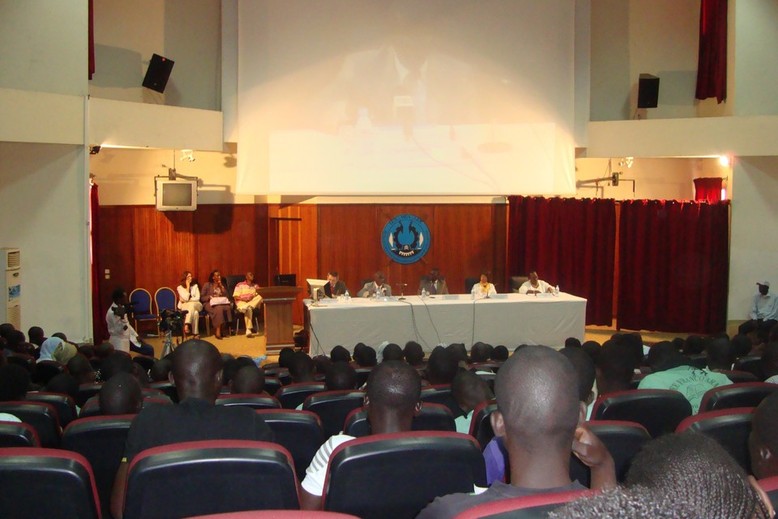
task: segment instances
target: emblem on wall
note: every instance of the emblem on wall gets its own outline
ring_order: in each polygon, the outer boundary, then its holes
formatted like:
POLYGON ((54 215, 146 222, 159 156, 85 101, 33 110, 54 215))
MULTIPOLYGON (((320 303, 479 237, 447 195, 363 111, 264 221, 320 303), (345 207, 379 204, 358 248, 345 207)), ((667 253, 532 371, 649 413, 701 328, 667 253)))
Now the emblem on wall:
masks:
POLYGON ((391 219, 385 226, 382 233, 382 246, 385 253, 393 260, 402 264, 410 264, 420 260, 428 251, 431 243, 429 230, 426 224, 415 215, 407 214, 402 214, 391 219))

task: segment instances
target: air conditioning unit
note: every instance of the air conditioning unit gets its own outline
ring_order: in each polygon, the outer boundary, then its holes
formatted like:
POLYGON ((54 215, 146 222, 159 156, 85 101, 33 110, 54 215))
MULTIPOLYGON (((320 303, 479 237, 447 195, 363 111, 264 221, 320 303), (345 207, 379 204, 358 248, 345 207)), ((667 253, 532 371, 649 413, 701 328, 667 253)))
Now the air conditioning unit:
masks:
POLYGON ((0 248, 0 259, 3 269, 0 273, 0 294, 2 294, 2 301, 0 305, 0 323, 10 323, 17 329, 21 329, 21 267, 20 250, 17 248, 0 248))

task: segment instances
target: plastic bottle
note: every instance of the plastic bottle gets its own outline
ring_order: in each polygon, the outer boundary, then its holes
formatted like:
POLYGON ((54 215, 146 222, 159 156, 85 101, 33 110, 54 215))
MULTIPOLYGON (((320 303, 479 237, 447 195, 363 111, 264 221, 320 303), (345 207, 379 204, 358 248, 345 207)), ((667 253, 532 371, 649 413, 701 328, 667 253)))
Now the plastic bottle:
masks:
POLYGON ((559 295, 559 285, 557 285, 555 286, 554 295, 557 296, 559 295))

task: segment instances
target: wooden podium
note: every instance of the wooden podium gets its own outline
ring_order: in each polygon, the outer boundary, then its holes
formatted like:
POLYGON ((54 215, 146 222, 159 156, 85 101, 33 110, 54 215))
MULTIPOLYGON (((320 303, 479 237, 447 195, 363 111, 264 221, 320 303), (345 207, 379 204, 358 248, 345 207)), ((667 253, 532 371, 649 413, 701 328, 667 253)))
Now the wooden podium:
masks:
POLYGON ((276 352, 282 348, 289 346, 294 347, 293 326, 293 305, 297 300, 297 296, 303 289, 299 287, 283 286, 260 287, 257 292, 263 297, 264 313, 264 332, 267 344, 267 353, 276 352))

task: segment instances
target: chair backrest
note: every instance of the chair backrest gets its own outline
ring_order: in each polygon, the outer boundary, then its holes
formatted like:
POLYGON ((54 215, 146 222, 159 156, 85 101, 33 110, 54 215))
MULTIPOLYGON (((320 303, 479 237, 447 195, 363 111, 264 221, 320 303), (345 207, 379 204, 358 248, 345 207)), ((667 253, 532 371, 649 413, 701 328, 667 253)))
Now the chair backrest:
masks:
MULTIPOLYGON (((632 460, 647 441, 651 440, 651 436, 643 426, 635 422, 608 420, 593 420, 587 422, 587 426, 600 440, 606 447, 614 460, 616 476, 619 482, 624 481, 632 460)), ((575 456, 571 455, 570 471, 571 479, 579 481, 583 485, 589 488, 591 480, 589 468, 575 456)))
POLYGON ((672 433, 681 421, 692 414, 691 404, 680 392, 668 390, 652 389, 637 389, 611 393, 600 396, 595 403, 591 417, 596 420, 616 420, 636 422, 642 425, 653 438, 665 433, 672 433))
POLYGON ((42 447, 50 447, 55 448, 60 446, 61 429, 56 409, 53 405, 44 402, 28 401, 8 401, 6 402, 0 402, 0 412, 5 412, 15 416, 35 429, 42 447))
POLYGON ((48 403, 53 405, 57 411, 61 427, 65 427, 69 423, 76 418, 76 409, 75 402, 71 396, 65 394, 49 392, 28 392, 25 399, 29 400, 48 403))
POLYGON ((232 440, 212 440, 208 441, 186 442, 151 448, 138 454, 130 463, 124 505, 124 518, 129 519, 141 518, 145 519, 187 517, 207 514, 262 509, 297 509, 299 505, 297 481, 291 456, 287 450, 276 443, 232 440))
POLYGON ((422 388, 421 394, 420 398, 422 402, 438 403, 447 406, 455 417, 462 415, 462 411, 453 396, 450 384, 441 384, 439 385, 433 385, 422 388))
POLYGON ((79 385, 78 394, 76 398, 76 403, 79 407, 83 407, 89 399, 98 394, 102 387, 102 383, 88 383, 79 385))
POLYGON ((760 479, 758 482, 760 486, 767 494, 774 508, 778 507, 778 476, 774 476, 766 478, 760 479))
POLYGON ((500 518, 533 519, 544 517, 550 512, 569 502, 582 497, 587 494, 588 490, 576 490, 572 491, 534 495, 522 497, 505 499, 481 504, 459 512, 453 519, 478 519, 485 518, 496 519, 500 518))
POLYGON ((40 447, 40 442, 37 433, 33 427, 28 424, 21 422, 10 422, 0 421, 0 448, 17 447, 40 447))
POLYGON ((154 300, 156 309, 155 313, 158 315, 164 310, 174 311, 176 307, 177 296, 175 291, 169 287, 160 287, 155 291, 154 300))
POLYGON ((464 293, 466 294, 470 294, 474 285, 479 282, 479 278, 475 277, 467 277, 465 278, 464 289, 465 289, 464 293))
POLYGON ((134 313, 138 315, 145 315, 152 314, 152 299, 149 291, 143 288, 136 288, 129 294, 129 301, 132 305, 134 313))
POLYGON ((737 359, 734 364, 734 369, 736 370, 749 372, 755 375, 760 381, 765 379, 762 368, 761 356, 745 356, 737 359))
POLYGON ((144 371, 148 373, 152 368, 155 362, 155 358, 143 355, 135 355, 132 360, 136 363, 139 364, 144 371))
POLYGON ((281 382, 278 377, 274 376, 266 376, 264 380, 264 391, 273 396, 275 396, 278 391, 282 386, 281 382))
POLYGON ((710 411, 728 408, 745 407, 757 407, 761 401, 778 389, 778 384, 774 384, 761 382, 745 382, 712 388, 705 393, 702 398, 699 411, 701 412, 710 411))
POLYGON ((64 430, 62 440, 62 448, 80 454, 89 461, 93 471, 103 515, 110 518, 110 499, 113 482, 123 456, 128 432, 132 421, 135 415, 117 415, 113 416, 97 416, 77 419, 69 424, 64 430))
POLYGON ((320 392, 325 391, 327 386, 322 382, 303 382, 301 383, 294 383, 280 388, 274 395, 280 402, 282 407, 288 409, 296 409, 309 395, 320 392))
POLYGON ((294 463, 297 476, 299 480, 303 479, 306 471, 318 449, 325 442, 324 432, 318 415, 309 411, 286 409, 261 409, 256 411, 263 419, 273 432, 277 443, 281 444, 291 453, 294 463))
POLYGON ((157 389, 163 392, 167 396, 175 403, 179 402, 178 401, 178 397, 177 390, 174 384, 170 382, 166 381, 160 382, 153 382, 149 385, 151 389, 157 389))
POLYGON ((348 514, 344 514, 319 510, 315 511, 308 510, 304 511, 296 510, 251 510, 253 511, 235 512, 231 512, 219 514, 211 514, 199 516, 195 519, 304 519, 359 519, 358 517, 348 514))
POLYGON ((282 385, 289 385, 291 382, 291 377, 287 368, 277 367, 263 369, 265 374, 265 375, 275 377, 279 379, 282 385))
POLYGON ((0 449, 0 516, 16 519, 54 517, 101 518, 95 482, 89 462, 79 454, 63 450, 53 449, 24 447, 0 449))
POLYGON ((748 446, 748 438, 751 431, 754 408, 730 408, 713 411, 703 412, 686 418, 677 426, 676 433, 689 429, 699 432, 716 440, 743 467, 745 471, 750 472, 750 456, 748 446))
POLYGON ((452 432, 413 431, 411 432, 374 435, 349 441, 337 447, 330 457, 323 498, 325 510, 354 514, 361 517, 382 518, 414 518, 434 497, 459 492, 472 492, 474 485, 484 486, 485 482, 484 459, 472 436, 452 432))
POLYGON ((274 409, 281 408, 280 402, 273 396, 258 394, 223 394, 216 398, 216 405, 220 405, 228 407, 237 406, 250 407, 254 409, 274 409))
POLYGON ((704 353, 700 354, 696 354, 688 356, 688 360, 690 365, 695 367, 699 369, 703 369, 707 367, 707 354, 704 353))
POLYGON ((479 443, 483 451, 494 436, 494 432, 492 428, 490 417, 491 413, 497 409, 496 400, 484 402, 475 407, 471 420, 470 433, 479 443))
MULTIPOLYGON (((419 431, 456 431, 456 425, 454 417, 448 408, 442 404, 428 403, 425 402, 420 411, 413 419, 412 426, 412 430, 419 431)), ((367 410, 363 407, 352 410, 346 418, 343 427, 343 432, 348 435, 356 437, 363 437, 371 434, 371 428, 367 418, 367 410)))
POLYGON ((338 433, 341 431, 346 417, 353 409, 361 407, 363 403, 365 392, 356 390, 338 390, 334 391, 326 391, 314 394, 307 397, 303 404, 303 409, 311 411, 317 414, 321 420, 326 438, 338 433))
POLYGON ((726 375, 729 380, 733 383, 755 382, 759 382, 762 380, 752 373, 747 371, 737 370, 717 370, 717 372, 726 375))
POLYGON ((366 382, 373 368, 371 367, 359 367, 355 368, 356 376, 356 388, 362 388, 366 382))

